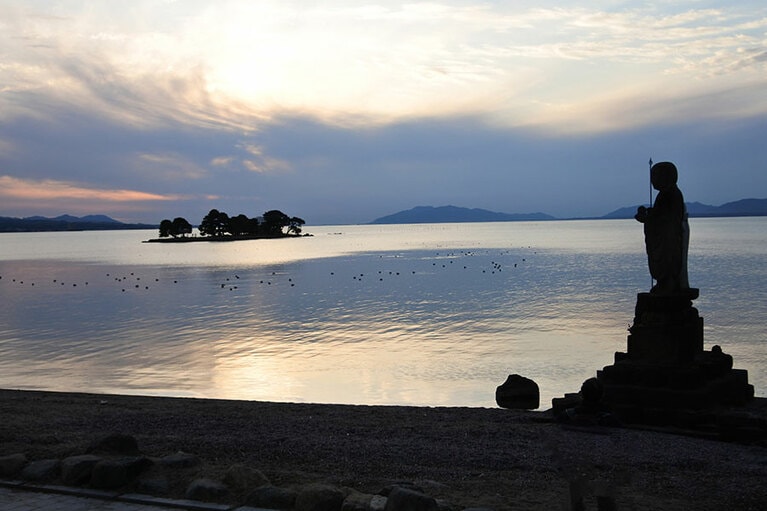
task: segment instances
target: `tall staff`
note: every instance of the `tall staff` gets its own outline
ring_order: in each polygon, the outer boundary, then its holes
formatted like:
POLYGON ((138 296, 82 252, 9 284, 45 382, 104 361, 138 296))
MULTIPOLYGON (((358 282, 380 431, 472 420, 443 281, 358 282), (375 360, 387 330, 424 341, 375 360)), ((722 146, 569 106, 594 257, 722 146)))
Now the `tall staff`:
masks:
MULTIPOLYGON (((649 190, 649 207, 652 208, 653 204, 653 195, 652 174, 652 170, 653 162, 651 157, 648 162, 650 179, 649 190)), ((655 282, 651 274, 650 284, 651 290, 655 282)))
POLYGON ((652 207, 653 203, 653 196, 652 175, 652 171, 653 161, 651 157, 648 162, 650 173, 649 195, 649 206, 652 207))

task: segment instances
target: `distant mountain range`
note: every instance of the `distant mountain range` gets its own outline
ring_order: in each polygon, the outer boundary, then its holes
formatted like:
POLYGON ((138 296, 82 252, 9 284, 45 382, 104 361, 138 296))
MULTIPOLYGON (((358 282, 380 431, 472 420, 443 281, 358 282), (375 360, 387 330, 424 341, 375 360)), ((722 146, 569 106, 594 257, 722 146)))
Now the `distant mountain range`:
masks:
MULTIPOLYGON (((402 211, 373 220, 370 224, 439 223, 521 221, 563 220, 544 213, 512 214, 495 212, 482 209, 451 206, 434 207, 430 206, 419 206, 408 210, 402 211)), ((749 216, 767 216, 767 199, 745 199, 718 206, 707 205, 697 202, 687 203, 687 207, 690 217, 726 217, 749 216)), ((602 216, 589 219, 626 219, 633 218, 639 205, 621 208, 602 216)))
MULTIPOLYGON (((737 201, 726 203, 720 206, 713 206, 704 204, 697 202, 686 203, 688 213, 690 217, 727 217, 750 216, 767 216, 767 199, 743 199, 737 201)), ((600 218, 612 219, 633 218, 636 213, 638 205, 618 209, 600 218)))
POLYGON ((23 218, 0 217, 0 232, 27 232, 60 231, 103 230, 142 229, 155 229, 158 225, 144 224, 135 224, 123 223, 104 215, 90 215, 82 217, 67 215, 63 215, 53 218, 35 216, 23 218))
POLYGON ((428 206, 419 206, 409 210, 403 211, 379 218, 370 223, 375 224, 429 223, 489 222, 508 221, 555 220, 552 216, 541 213, 521 214, 511 214, 495 212, 477 208, 471 209, 453 206, 432 207, 428 206))

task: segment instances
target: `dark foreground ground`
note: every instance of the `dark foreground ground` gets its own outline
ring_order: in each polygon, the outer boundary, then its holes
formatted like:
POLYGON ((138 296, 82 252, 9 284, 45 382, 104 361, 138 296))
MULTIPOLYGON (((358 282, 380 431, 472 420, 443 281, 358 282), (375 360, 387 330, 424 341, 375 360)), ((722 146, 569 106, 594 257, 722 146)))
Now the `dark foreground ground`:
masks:
MULTIPOLYGON (((135 435, 143 454, 156 458, 181 451, 194 454, 204 460, 198 475, 216 478, 231 464, 243 463, 262 471, 274 485, 286 487, 321 482, 372 493, 396 482, 408 481, 420 486, 426 493, 461 507, 487 507, 499 510, 566 509, 570 484, 579 484, 588 492, 613 493, 619 509, 655 510, 764 509, 767 504, 767 447, 735 444, 656 432, 627 429, 573 430, 551 422, 547 413, 475 408, 445 408, 319 405, 61 393, 0 390, 0 456, 23 452, 31 460, 83 454, 90 443, 107 433, 117 432, 135 435)), ((597 506, 587 498, 587 508, 597 506)))

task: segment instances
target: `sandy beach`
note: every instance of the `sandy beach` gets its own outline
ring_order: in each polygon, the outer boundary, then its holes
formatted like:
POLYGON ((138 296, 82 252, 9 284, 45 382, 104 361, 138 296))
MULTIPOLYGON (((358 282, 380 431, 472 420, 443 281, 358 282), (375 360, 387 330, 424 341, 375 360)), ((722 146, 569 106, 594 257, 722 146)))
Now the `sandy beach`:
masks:
POLYGON ((231 465, 239 462, 262 471, 276 487, 296 487, 311 483, 325 483, 373 494, 397 482, 412 483, 430 495, 458 507, 486 507, 500 510, 523 509, 565 509, 571 484, 582 485, 589 501, 592 493, 612 493, 619 509, 761 509, 767 500, 767 448, 633 429, 575 430, 556 424, 546 412, 518 412, 501 409, 297 404, 1 390, 0 395, 0 456, 22 452, 31 460, 65 457, 84 453, 95 440, 110 432, 134 435, 144 456, 161 457, 181 451, 196 455, 203 461, 195 475, 217 478, 231 465))

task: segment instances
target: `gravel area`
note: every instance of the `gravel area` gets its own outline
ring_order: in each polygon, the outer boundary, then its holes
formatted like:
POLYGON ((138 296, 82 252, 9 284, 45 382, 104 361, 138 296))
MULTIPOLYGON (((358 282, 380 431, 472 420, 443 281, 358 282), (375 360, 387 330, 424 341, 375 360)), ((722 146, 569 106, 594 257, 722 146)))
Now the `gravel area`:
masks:
POLYGON ((299 404, 0 390, 0 456, 22 452, 31 460, 65 457, 84 453, 92 442, 111 432, 135 435, 143 454, 156 458, 181 451, 194 454, 204 461, 197 474, 217 478, 232 464, 243 463, 262 471, 274 485, 287 487, 322 482, 372 493, 398 482, 414 483, 426 493, 461 508, 485 507, 502 510, 567 509, 571 487, 584 492, 587 508, 596 509, 596 495, 612 495, 619 509, 676 510, 763 509, 767 500, 767 447, 760 445, 741 445, 666 433, 628 429, 572 429, 554 423, 546 412, 518 412, 501 409, 299 404))

